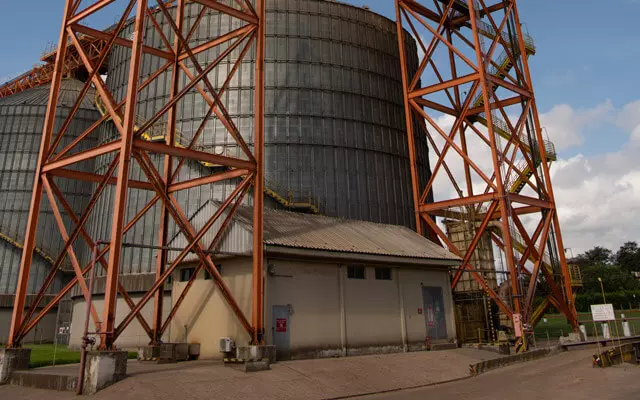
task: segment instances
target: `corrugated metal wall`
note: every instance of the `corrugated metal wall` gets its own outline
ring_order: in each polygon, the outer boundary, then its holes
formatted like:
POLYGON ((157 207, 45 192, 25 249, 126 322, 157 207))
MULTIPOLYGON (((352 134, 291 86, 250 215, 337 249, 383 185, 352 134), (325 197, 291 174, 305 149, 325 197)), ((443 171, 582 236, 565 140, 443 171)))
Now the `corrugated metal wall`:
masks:
MULTIPOLYGON (((35 171, 41 140, 45 114, 49 93, 49 85, 43 85, 0 100, 0 294, 11 294, 15 292, 25 232, 35 171)), ((43 196, 39 220, 36 246, 42 253, 54 258, 61 252, 63 243, 46 196, 43 196)), ((60 146, 64 146, 98 119, 99 115, 92 105, 93 92, 89 92, 85 98, 60 146)), ((90 195, 91 186, 80 182, 54 178, 54 180, 73 209, 78 213, 82 211, 90 195)), ((62 82, 62 89, 54 132, 58 130, 78 96, 82 83, 75 80, 67 79, 62 82)), ((33 259, 28 292, 33 293, 40 288, 46 275, 50 270, 51 263, 38 253, 33 259)), ((66 278, 63 274, 59 274, 49 292, 59 291, 66 278)), ((81 260, 86 257, 86 246, 79 242, 75 247, 78 256, 81 260)), ((84 165, 87 171, 93 171, 92 165, 84 165)), ((83 144, 79 149, 86 148, 88 142, 83 144)), ((70 224, 67 219, 67 231, 70 224)))
MULTIPOLYGON (((314 0, 267 0, 265 161, 267 186, 285 197, 291 194, 296 201, 312 201, 320 204, 320 211, 327 215, 414 227, 414 217, 395 22, 360 8, 334 2, 314 0)), ((230 114, 251 147, 253 140, 253 51, 249 51, 250 57, 242 63, 224 96, 230 114)), ((191 138, 207 110, 207 105, 200 94, 192 90, 178 105, 178 129, 182 137, 191 138)), ((240 151, 219 121, 211 118, 197 146, 208 150, 240 157, 240 151)), ((223 199, 233 188, 229 185, 220 184, 179 192, 177 198, 189 217, 209 199, 223 199)), ((116 47, 111 54, 107 83, 119 101, 125 96, 130 50, 116 47)), ((166 73, 140 93, 139 117, 148 118, 166 103, 170 75, 166 73)), ((237 28, 239 24, 229 16, 210 13, 203 18, 190 43, 196 45, 237 28)), ((124 239, 128 242, 155 245, 159 212, 157 208, 143 219, 124 239)), ((123 261, 123 273, 139 273, 153 271, 154 251, 126 249, 123 261)), ((101 219, 93 221, 94 236, 108 240, 113 187, 99 206, 101 219)), ((428 149, 424 133, 415 128, 422 183, 426 184, 428 177, 428 149)), ((132 189, 129 199, 129 219, 152 198, 152 194, 132 189)), ((218 68, 226 73, 209 75, 213 86, 219 89, 240 52, 237 48, 218 68)), ((180 179, 190 179, 212 173, 209 169, 196 163, 187 163, 182 171, 180 179)), ((146 55, 142 66, 143 76, 147 76, 162 64, 162 60, 146 55)), ((416 70, 418 61, 415 42, 407 35, 410 70, 416 70)), ((149 23, 144 37, 148 44, 163 47, 160 36, 149 23)), ((220 48, 213 48, 198 55, 199 62, 204 66, 218 56, 220 48)), ((200 5, 190 3, 186 8, 188 30, 200 11, 200 5)), ((166 36, 170 36, 170 28, 161 12, 156 17, 166 36)), ((103 142, 114 136, 113 130, 102 131, 103 142)), ((134 27, 130 24, 122 35, 130 35, 134 27)), ((107 163, 101 162, 97 172, 104 172, 107 163)), ((134 168, 133 179, 141 178, 140 171, 134 168)), ((195 73, 191 63, 186 64, 195 73)))

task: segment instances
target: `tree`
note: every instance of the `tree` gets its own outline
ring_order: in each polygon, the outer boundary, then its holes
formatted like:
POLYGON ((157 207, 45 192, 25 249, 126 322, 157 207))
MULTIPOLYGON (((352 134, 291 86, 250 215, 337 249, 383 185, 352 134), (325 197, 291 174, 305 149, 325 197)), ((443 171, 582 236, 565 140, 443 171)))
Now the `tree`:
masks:
POLYGON ((598 277, 602 279, 606 292, 612 292, 630 290, 636 290, 640 289, 640 285, 638 281, 632 277, 629 271, 618 266, 614 265, 593 265, 584 267, 582 269, 583 289, 585 293, 600 293, 601 289, 598 277))
POLYGON ((615 263, 624 269, 631 272, 636 271, 640 271, 640 249, 635 241, 630 241, 623 244, 618 251, 615 256, 615 263))
POLYGON ((590 266, 610 265, 612 260, 612 253, 609 249, 597 246, 579 255, 572 261, 578 264, 582 268, 590 266))

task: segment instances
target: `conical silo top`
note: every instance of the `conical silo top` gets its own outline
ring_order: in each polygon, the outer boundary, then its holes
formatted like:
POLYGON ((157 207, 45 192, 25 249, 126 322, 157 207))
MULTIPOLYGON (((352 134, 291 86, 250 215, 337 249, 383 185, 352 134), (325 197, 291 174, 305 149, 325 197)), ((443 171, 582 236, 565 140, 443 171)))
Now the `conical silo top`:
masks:
MULTIPOLYGON (((50 84, 45 84, 0 99, 0 106, 17 106, 21 105, 34 106, 46 106, 49 100, 50 88, 50 84)), ((69 78, 62 80, 60 95, 59 106, 68 107, 72 107, 79 94, 83 87, 84 83, 75 79, 69 78)), ((94 104, 95 90, 91 87, 85 96, 80 108, 94 110, 94 104)))

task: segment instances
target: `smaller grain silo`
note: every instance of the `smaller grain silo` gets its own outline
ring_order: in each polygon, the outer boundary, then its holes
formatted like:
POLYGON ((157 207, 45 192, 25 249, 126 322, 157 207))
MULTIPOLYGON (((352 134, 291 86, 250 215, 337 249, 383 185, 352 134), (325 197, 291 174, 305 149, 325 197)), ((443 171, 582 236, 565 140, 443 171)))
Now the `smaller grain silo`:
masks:
MULTIPOLYGON (((40 148, 45 114, 49 97, 50 85, 43 85, 0 99, 0 342, 4 342, 8 335, 15 291, 17 283, 36 165, 40 148)), ((28 294, 37 293, 50 270, 56 256, 62 251, 64 243, 60 235, 48 200, 43 200, 39 220, 36 248, 30 275, 28 294)), ((94 94, 91 89, 83 100, 79 109, 60 145, 65 146, 97 120, 99 116, 92 103, 94 94)), ((75 212, 79 214, 85 207, 90 194, 91 185, 76 181, 53 178, 55 183, 75 212)), ((65 79, 62 83, 58 110, 55 121, 54 132, 58 130, 79 95, 83 83, 73 79, 65 79)), ((55 318, 54 314, 43 319, 39 329, 32 331, 26 339, 27 343, 35 337, 39 340, 53 340, 55 318)), ((47 293, 56 294, 68 280, 70 267, 66 259, 47 293)), ((89 253, 80 239, 74 247, 81 262, 89 253)), ((72 227, 69 220, 65 220, 68 229, 72 227)))
MULTIPOLYGON (((485 292, 482 286, 474 277, 471 272, 463 272, 460 280, 453 292, 454 303, 456 312, 456 324, 458 339, 461 343, 491 341, 495 340, 499 321, 497 308, 485 292)), ((487 286, 493 290, 498 292, 498 283, 492 244, 489 234, 485 234, 480 240, 469 261, 475 272, 482 276, 487 286)), ((468 249, 475 235, 475 230, 472 222, 445 219, 444 223, 448 237, 457 249, 468 249)))

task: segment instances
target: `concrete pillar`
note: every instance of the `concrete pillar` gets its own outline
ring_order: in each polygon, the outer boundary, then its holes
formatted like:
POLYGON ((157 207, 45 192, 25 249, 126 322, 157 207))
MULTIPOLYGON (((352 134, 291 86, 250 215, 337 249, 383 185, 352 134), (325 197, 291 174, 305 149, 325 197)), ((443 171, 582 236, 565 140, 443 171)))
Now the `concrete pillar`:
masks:
POLYGON ((8 383, 12 372, 16 370, 25 370, 29 368, 31 349, 23 348, 0 349, 0 386, 8 383))
POLYGON ((586 341, 588 340, 587 329, 586 331, 586 326, 582 324, 580 324, 579 327, 580 332, 582 337, 581 336, 582 341, 586 341))
POLYGON ((601 325, 603 333, 603 338, 606 339, 611 339, 611 336, 608 324, 606 323, 602 323, 601 325))
POLYGON ((623 332, 624 337, 630 337, 632 336, 629 322, 625 320, 625 321, 622 322, 623 332))
POLYGON ((93 394, 125 378, 126 376, 128 352, 124 351, 116 351, 108 352, 92 351, 87 353, 87 357, 85 369, 85 374, 83 382, 83 394, 93 394))
POLYGON ((400 281, 400 268, 395 269, 397 286, 398 300, 400 315, 400 327, 402 342, 403 351, 406 352, 408 351, 408 338, 406 326, 406 316, 404 302, 404 298, 403 287, 400 281))

